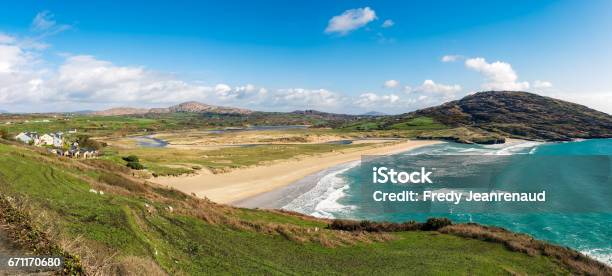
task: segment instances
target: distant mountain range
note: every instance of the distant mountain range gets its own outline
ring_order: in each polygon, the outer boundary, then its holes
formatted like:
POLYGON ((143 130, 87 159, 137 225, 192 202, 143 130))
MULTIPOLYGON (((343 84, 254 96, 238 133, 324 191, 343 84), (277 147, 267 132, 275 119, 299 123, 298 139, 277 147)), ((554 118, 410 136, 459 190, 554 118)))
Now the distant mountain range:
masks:
POLYGON ((128 115, 140 114, 155 113, 172 113, 179 112, 202 113, 234 114, 249 114, 253 112, 251 110, 239 108, 218 106, 205 104, 193 101, 191 101, 164 108, 153 108, 149 109, 141 108, 123 107, 113 108, 101 111, 92 112, 93 115, 107 116, 128 115))
POLYGON ((314 123, 321 126, 346 128, 361 131, 384 130, 408 130, 422 138, 445 139, 469 143, 502 143, 505 137, 552 141, 563 141, 579 138, 612 138, 612 116, 581 105, 526 92, 514 91, 488 91, 475 93, 458 100, 449 102, 441 105, 399 115, 387 115, 377 112, 369 112, 359 116, 323 112, 315 110, 299 110, 287 113, 281 112, 255 112, 247 109, 209 105, 197 102, 187 102, 165 108, 156 108, 148 109, 124 107, 95 112, 91 114, 105 116, 118 115, 173 113, 179 112, 251 115, 253 123, 273 122, 277 124, 287 124, 291 123, 308 124, 314 123))
POLYGON ((368 112, 361 114, 363 116, 386 116, 387 114, 380 112, 375 111, 372 111, 368 112))

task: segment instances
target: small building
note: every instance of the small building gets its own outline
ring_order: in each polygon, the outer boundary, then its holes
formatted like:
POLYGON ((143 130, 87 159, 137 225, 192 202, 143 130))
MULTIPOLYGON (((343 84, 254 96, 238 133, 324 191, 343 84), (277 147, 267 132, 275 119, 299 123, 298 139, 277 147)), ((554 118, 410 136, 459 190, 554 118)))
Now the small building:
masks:
POLYGON ((23 142, 23 143, 37 145, 40 143, 40 139, 39 135, 35 132, 22 132, 15 136, 15 140, 23 142))
POLYGON ((48 134, 43 134, 45 135, 40 136, 38 145, 47 145, 51 146, 54 145, 54 138, 52 135, 48 134))
POLYGON ((97 157, 99 155, 99 151, 94 149, 86 148, 82 148, 78 150, 79 154, 80 157, 84 158, 84 159, 97 157))
POLYGON ((63 132, 57 132, 52 135, 53 137, 53 145, 54 147, 59 148, 63 147, 64 143, 63 134, 63 132))

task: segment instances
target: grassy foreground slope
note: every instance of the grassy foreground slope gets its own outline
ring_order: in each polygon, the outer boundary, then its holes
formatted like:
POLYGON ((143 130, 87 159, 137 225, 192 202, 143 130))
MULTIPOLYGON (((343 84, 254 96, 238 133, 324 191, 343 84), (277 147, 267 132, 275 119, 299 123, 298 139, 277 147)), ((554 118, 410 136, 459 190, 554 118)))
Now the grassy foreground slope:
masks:
POLYGON ((31 148, 0 142, 0 222, 14 225, 8 228, 12 238, 28 249, 40 248, 41 239, 74 257, 74 267, 81 266, 89 274, 139 274, 143 275, 172 274, 186 274, 199 275, 206 273, 282 274, 329 273, 356 274, 434 274, 447 273, 470 274, 568 274, 573 270, 563 262, 548 255, 536 253, 530 255, 509 250, 507 245, 466 238, 434 231, 420 231, 385 233, 331 230, 326 228, 328 221, 292 214, 270 211, 239 209, 216 204, 130 178, 109 161, 97 160, 81 161, 57 158, 31 148), (8 214, 20 213, 18 220, 8 214))

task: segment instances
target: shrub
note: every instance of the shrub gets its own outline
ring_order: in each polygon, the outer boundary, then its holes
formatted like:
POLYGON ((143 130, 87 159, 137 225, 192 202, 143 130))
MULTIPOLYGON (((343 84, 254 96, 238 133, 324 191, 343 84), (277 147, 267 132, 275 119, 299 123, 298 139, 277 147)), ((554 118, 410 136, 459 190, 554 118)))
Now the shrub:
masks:
POLYGON ((427 231, 435 231, 442 228, 446 226, 452 225, 452 223, 450 219, 446 218, 428 218, 426 222, 422 225, 422 230, 427 231))
POLYGON ((327 227, 334 230, 353 231, 380 232, 389 232, 410 231, 421 230, 422 224, 414 221, 410 221, 402 223, 380 222, 376 222, 365 220, 361 221, 343 220, 335 220, 327 227))
POLYGON ((137 156, 133 155, 131 155, 121 158, 125 161, 130 162, 139 162, 139 158, 137 156))
POLYGON ((329 229, 335 230, 352 231, 357 232, 361 231, 370 232, 389 232, 412 231, 420 230, 427 231, 434 231, 453 224, 448 218, 430 218, 424 223, 420 223, 413 221, 408 221, 403 223, 383 222, 377 222, 365 220, 361 221, 347 220, 334 220, 328 226, 329 229))
POLYGON ((128 167, 135 170, 140 170, 144 169, 144 167, 141 163, 137 162, 133 162, 131 161, 127 163, 127 167, 128 167))
POLYGON ((89 136, 85 135, 80 135, 78 136, 77 137, 77 141, 80 147, 87 148, 91 148, 96 150, 100 150, 103 148, 103 144, 95 140, 91 139, 90 138, 89 136))
POLYGON ((12 140, 12 138, 6 129, 0 129, 0 138, 6 140, 12 140))

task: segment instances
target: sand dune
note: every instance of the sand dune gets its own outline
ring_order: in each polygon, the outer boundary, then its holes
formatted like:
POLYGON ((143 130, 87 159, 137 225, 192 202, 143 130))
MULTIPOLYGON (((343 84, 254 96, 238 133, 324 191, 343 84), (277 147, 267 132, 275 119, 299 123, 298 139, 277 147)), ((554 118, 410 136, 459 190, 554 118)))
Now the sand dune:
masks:
POLYGON ((222 174, 201 173, 197 175, 173 177, 159 177, 152 180, 156 183, 166 185, 187 193, 194 193, 198 196, 208 198, 215 202, 222 203, 230 203, 283 187, 311 174, 336 165, 360 159, 362 155, 386 155, 400 152, 431 144, 440 143, 439 141, 407 140, 388 144, 379 144, 373 147, 349 149, 332 153, 290 160, 266 166, 251 167, 237 170, 222 174))

